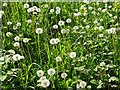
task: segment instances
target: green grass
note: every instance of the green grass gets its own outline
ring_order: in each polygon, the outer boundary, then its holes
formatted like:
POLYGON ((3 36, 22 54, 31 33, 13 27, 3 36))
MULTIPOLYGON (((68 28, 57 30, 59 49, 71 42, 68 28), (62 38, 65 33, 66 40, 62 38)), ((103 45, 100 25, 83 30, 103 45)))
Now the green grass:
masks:
POLYGON ((41 10, 35 15, 26 11, 28 10, 24 8, 24 2, 8 2, 6 6, 1 6, 4 13, 2 17, 2 34, 1 32, 2 38, 2 56, 10 55, 8 59, 8 57, 3 60, 0 57, 0 64, 2 68, 2 88, 8 89, 11 88, 30 88, 31 86, 36 89, 43 88, 42 86, 38 86, 37 80, 41 79, 37 75, 37 70, 43 70, 46 77, 50 82, 50 85, 46 88, 54 88, 58 89, 65 88, 70 88, 75 89, 77 84, 79 84, 81 79, 87 83, 84 88, 89 88, 86 86, 90 86, 94 89, 99 88, 104 88, 108 89, 113 88, 120 89, 120 33, 119 29, 120 29, 120 6, 119 2, 108 2, 105 8, 105 3, 101 2, 99 4, 95 2, 90 3, 86 4, 82 2, 71 3, 65 2, 64 3, 60 2, 53 2, 55 3, 47 2, 29 2, 30 7, 37 6, 41 10), (11 58, 15 55, 11 55, 7 50, 14 49, 15 53, 25 57, 23 60, 15 61, 11 58), (14 47, 15 40, 13 39, 17 36, 21 37, 19 42, 21 47, 14 47), (60 42, 57 44, 50 44, 50 40, 53 38, 59 38, 60 42), (55 69, 55 75, 49 76, 47 71, 51 68, 55 69), (35 33, 37 28, 43 28, 43 33, 39 34, 35 33), (112 33, 107 33, 109 32, 105 31, 112 28, 116 28, 115 29, 116 34, 112 33), (70 58, 70 52, 76 52, 76 58, 70 58), (19 21, 22 26, 18 26, 16 30, 12 29, 19 21), (67 76, 64 80, 61 76, 63 72, 67 72, 67 76), (58 22, 62 19, 65 23, 63 26, 58 25, 58 22), (62 62, 56 62, 56 57, 59 56, 62 58, 62 62), (55 13, 57 5, 60 9, 61 7, 60 14, 55 13), (68 30, 69 28, 70 32, 63 34, 61 32, 62 29, 68 30), (28 38, 29 42, 24 44, 23 40, 24 38, 28 38), (82 14, 78 16, 73 16, 75 12, 79 12, 82 14), (8 38, 5 33, 10 32, 13 34, 8 38), (112 76, 116 77, 116 79, 110 82, 109 81, 112 76), (57 24, 59 28, 54 30, 53 25, 57 24), (69 17, 72 21, 71 23, 67 23, 66 21, 69 17), (74 32, 74 26, 78 26, 80 28, 74 32), (33 23, 27 24, 27 20, 31 19, 33 23), (8 20, 13 23, 11 25, 7 25, 8 20), (50 8, 55 10, 53 13, 50 13, 50 8), (106 13, 101 11, 107 8, 106 13), (100 31, 100 26, 105 27, 100 31), (94 24, 95 19, 99 23, 94 24), (85 28, 88 24, 91 28, 85 28), (85 7, 84 9, 81 9, 81 5, 85 7), (99 37, 100 34, 103 34, 103 37, 99 37), (99 28, 95 31, 95 26, 99 28), (91 6, 92 10, 87 9, 91 6), (102 10, 98 11, 98 8, 101 8, 102 10), (12 69, 18 69, 13 72, 12 69), (92 14, 95 10, 96 14, 92 14), (47 3, 48 7, 45 7, 47 3), (114 16, 117 16, 116 20, 114 16), (104 20, 100 22, 100 19, 104 20), (86 16, 83 15, 85 12, 86 16), (111 20, 114 20, 112 23, 111 20), (100 65, 103 63, 103 66, 100 65), (108 15, 112 14, 112 16, 108 15), (108 7, 113 6, 110 8, 108 7), (99 12, 98 16, 97 14, 99 12), (83 21, 86 20, 86 22, 83 21))

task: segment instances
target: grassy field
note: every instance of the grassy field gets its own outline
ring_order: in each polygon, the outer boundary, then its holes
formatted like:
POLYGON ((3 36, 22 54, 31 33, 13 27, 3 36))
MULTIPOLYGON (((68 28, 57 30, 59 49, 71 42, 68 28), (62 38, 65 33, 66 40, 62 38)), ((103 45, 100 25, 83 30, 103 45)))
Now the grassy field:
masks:
POLYGON ((3 3, 2 1, 2 9, 0 12, 0 17, 2 21, 2 29, 0 34, 2 38, 1 43, 2 44, 1 51, 2 54, 0 58, 1 73, 0 78, 2 82, 2 88, 8 90, 14 88, 20 90, 23 88, 29 88, 37 90, 40 89, 51 89, 53 88, 62 90, 63 89, 69 89, 74 90, 80 88, 85 89, 92 89, 92 90, 101 88, 107 90, 111 90, 112 87, 116 90, 120 90, 120 2, 93 2, 89 3, 77 2, 31 2, 28 3, 24 2, 11 2, 3 3))

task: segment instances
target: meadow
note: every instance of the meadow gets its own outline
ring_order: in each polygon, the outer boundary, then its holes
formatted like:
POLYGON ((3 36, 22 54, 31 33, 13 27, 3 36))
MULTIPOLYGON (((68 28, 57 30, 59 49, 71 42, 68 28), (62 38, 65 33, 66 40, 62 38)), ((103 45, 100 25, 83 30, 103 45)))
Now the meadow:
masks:
POLYGON ((0 79, 2 82, 2 88, 6 90, 10 90, 15 88, 15 90, 28 89, 39 90, 41 89, 52 90, 53 88, 57 90, 61 90, 65 89, 74 90, 78 89, 83 90, 92 89, 90 90, 102 89, 109 90, 113 89, 116 90, 120 90, 120 1, 116 2, 2 2, 2 10, 0 10, 0 18, 2 21, 1 34, 0 32, 1 40, 1 47, 0 54, 1 52, 0 60, 0 64, 1 70, 0 79))

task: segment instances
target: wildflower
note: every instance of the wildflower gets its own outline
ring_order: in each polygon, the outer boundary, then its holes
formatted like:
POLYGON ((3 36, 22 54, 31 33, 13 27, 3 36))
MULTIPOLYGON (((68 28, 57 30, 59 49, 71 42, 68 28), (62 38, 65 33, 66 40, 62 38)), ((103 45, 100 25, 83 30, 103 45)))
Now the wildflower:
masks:
POLYGON ((36 11, 39 12, 42 10, 39 8, 37 8, 36 11))
POLYGON ((8 20, 7 25, 11 25, 13 23, 9 21, 8 20))
POLYGON ((71 52, 70 54, 70 58, 75 58, 76 56, 76 52, 71 52))
POLYGON ((15 42, 14 45, 14 47, 19 47, 20 46, 19 42, 15 42))
POLYGON ((57 56, 56 59, 57 62, 62 61, 62 58, 59 56, 57 56))
POLYGON ((74 30, 78 30, 80 28, 78 26, 74 26, 73 28, 74 30))
POLYGON ((14 57, 12 57, 14 61, 17 61, 22 59, 21 56, 22 55, 16 54, 14 55, 12 56, 14 57))
POLYGON ((80 83, 80 87, 83 88, 85 88, 87 84, 85 81, 81 81, 80 83))
POLYGON ((7 3, 3 3, 4 8, 6 5, 7 7, 7 3))
POLYGON ((32 20, 30 19, 28 20, 27 21, 28 24, 32 23, 32 20))
POLYGON ((37 34, 39 34, 43 33, 43 29, 41 28, 37 28, 36 31, 37 34))
POLYGON ((57 6, 56 9, 57 10, 61 10, 61 8, 57 6))
POLYGON ((38 77, 42 77, 44 74, 45 73, 41 70, 38 70, 37 73, 38 77))
POLYGON ((105 66, 105 62, 101 62, 100 65, 101 66, 105 66))
POLYGON ((48 8, 48 4, 45 4, 45 8, 48 8))
POLYGON ((18 37, 17 35, 14 39, 15 41, 19 41, 20 39, 19 35, 18 37))
POLYGON ((50 9, 50 13, 53 13, 54 11, 54 9, 50 9))
POLYGON ((116 34, 116 28, 111 28, 107 30, 106 31, 110 34, 116 34))
POLYGON ((60 14, 60 10, 56 10, 56 14, 60 14))
POLYGON ((50 69, 46 72, 50 75, 54 75, 55 74, 55 70, 52 68, 50 69))
POLYGON ((71 23, 72 20, 69 18, 65 21, 68 23, 71 23))
POLYGON ((53 25, 54 30, 55 29, 58 29, 58 25, 53 25))
POLYGON ((98 30, 103 30, 105 28, 102 26, 97 27, 100 29, 98 30))
POLYGON ((6 35, 8 37, 12 36, 13 34, 11 32, 7 32, 6 35))
POLYGON ((41 81, 46 80, 46 76, 41 76, 39 80, 36 81, 39 82, 43 82, 41 81))
POLYGON ((28 43, 29 41, 29 39, 28 38, 24 38, 23 41, 24 43, 28 43))
POLYGON ((89 11, 90 10, 94 9, 92 7, 88 7, 89 11))
POLYGON ((101 11, 102 9, 103 8, 98 8, 98 11, 101 11))
POLYGON ((17 28, 17 26, 13 26, 13 29, 16 30, 17 28))
POLYGON ((62 73, 61 76, 63 79, 67 77, 67 73, 62 73))
POLYGON ((88 25, 86 25, 86 29, 90 28, 90 26, 88 25))
POLYGON ((102 12, 106 12, 107 10, 108 9, 103 9, 102 12))
POLYGON ((62 20, 58 22, 58 26, 59 24, 60 26, 64 25, 64 20, 63 22, 62 20))
POLYGON ((104 19, 100 19, 100 22, 104 21, 102 20, 104 19))
POLYGON ((60 42, 59 38, 57 38, 54 40, 54 44, 58 44, 60 42))
POLYGON ((99 34, 99 37, 103 37, 103 34, 99 34))
POLYGON ((29 8, 29 4, 25 3, 27 4, 24 4, 24 8, 29 8))
POLYGON ((81 14, 79 11, 78 13, 74 13, 74 16, 80 16, 81 14))
POLYGON ((95 19, 94 24, 97 24, 99 22, 96 20, 95 19))
POLYGON ((112 17, 115 19, 117 19, 117 16, 112 17))
POLYGON ((50 85, 50 81, 48 79, 44 79, 46 80, 41 81, 41 86, 45 88, 46 88, 50 85))
POLYGON ((54 38, 50 40, 50 44, 54 44, 55 40, 54 38))

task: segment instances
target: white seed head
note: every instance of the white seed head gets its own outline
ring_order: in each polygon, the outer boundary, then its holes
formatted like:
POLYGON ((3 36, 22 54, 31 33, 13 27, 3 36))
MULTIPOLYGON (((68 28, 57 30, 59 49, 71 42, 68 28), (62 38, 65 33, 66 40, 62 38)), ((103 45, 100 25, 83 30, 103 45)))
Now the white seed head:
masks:
POLYGON ((19 42, 15 42, 14 45, 14 47, 19 47, 20 45, 20 43, 19 42))
POLYGON ((39 34, 43 33, 43 29, 41 28, 37 28, 36 31, 37 34, 39 34))
POLYGON ((50 9, 50 13, 53 13, 54 11, 54 9, 50 9))
POLYGON ((24 4, 24 8, 29 8, 29 4, 25 3, 27 4, 24 4))
POLYGON ((9 21, 8 20, 7 25, 11 25, 13 23, 9 21))
POLYGON ((53 25, 54 30, 55 29, 58 29, 58 25, 53 25))
POLYGON ((6 5, 7 7, 7 3, 3 3, 4 8, 6 5))
POLYGON ((100 65, 101 66, 105 66, 105 62, 101 62, 100 65))
POLYGON ((64 24, 64 20, 63 22, 62 20, 58 22, 58 25, 63 26, 64 24))
POLYGON ((38 70, 37 72, 37 76, 40 77, 41 77, 45 74, 44 73, 42 70, 38 70))
POLYGON ((11 32, 7 32, 6 35, 8 37, 12 36, 13 34, 11 32))
POLYGON ((62 73, 61 76, 63 79, 67 77, 68 76, 67 73, 62 73))
POLYGON ((46 72, 50 75, 54 75, 55 73, 55 69, 51 68, 46 72))
POLYGON ((85 81, 80 81, 80 86, 81 88, 85 88, 87 84, 85 81))
POLYGON ((56 10, 55 14, 56 12, 56 14, 60 14, 60 10, 56 10))
POLYGON ((69 17, 66 21, 67 23, 71 23, 72 21, 69 17))
POLYGON ((76 52, 71 52, 70 54, 70 58, 75 58, 76 56, 76 52))
POLYGON ((103 37, 103 34, 99 34, 99 37, 103 37))
POLYGON ((48 79, 44 79, 46 80, 41 81, 41 86, 45 88, 46 88, 50 85, 50 81, 48 79))
POLYGON ((16 41, 20 41, 20 37, 18 36, 17 36, 13 39, 16 41))
POLYGON ((28 43, 29 41, 29 39, 28 38, 24 38, 23 41, 24 43, 28 43))
POLYGON ((30 19, 28 20, 27 21, 28 24, 32 23, 32 20, 30 19))
POLYGON ((12 59, 15 61, 17 61, 21 59, 21 56, 18 54, 14 54, 16 55, 13 55, 12 59))
POLYGON ((56 60, 58 62, 62 61, 62 59, 59 55, 58 57, 57 55, 56 60))

